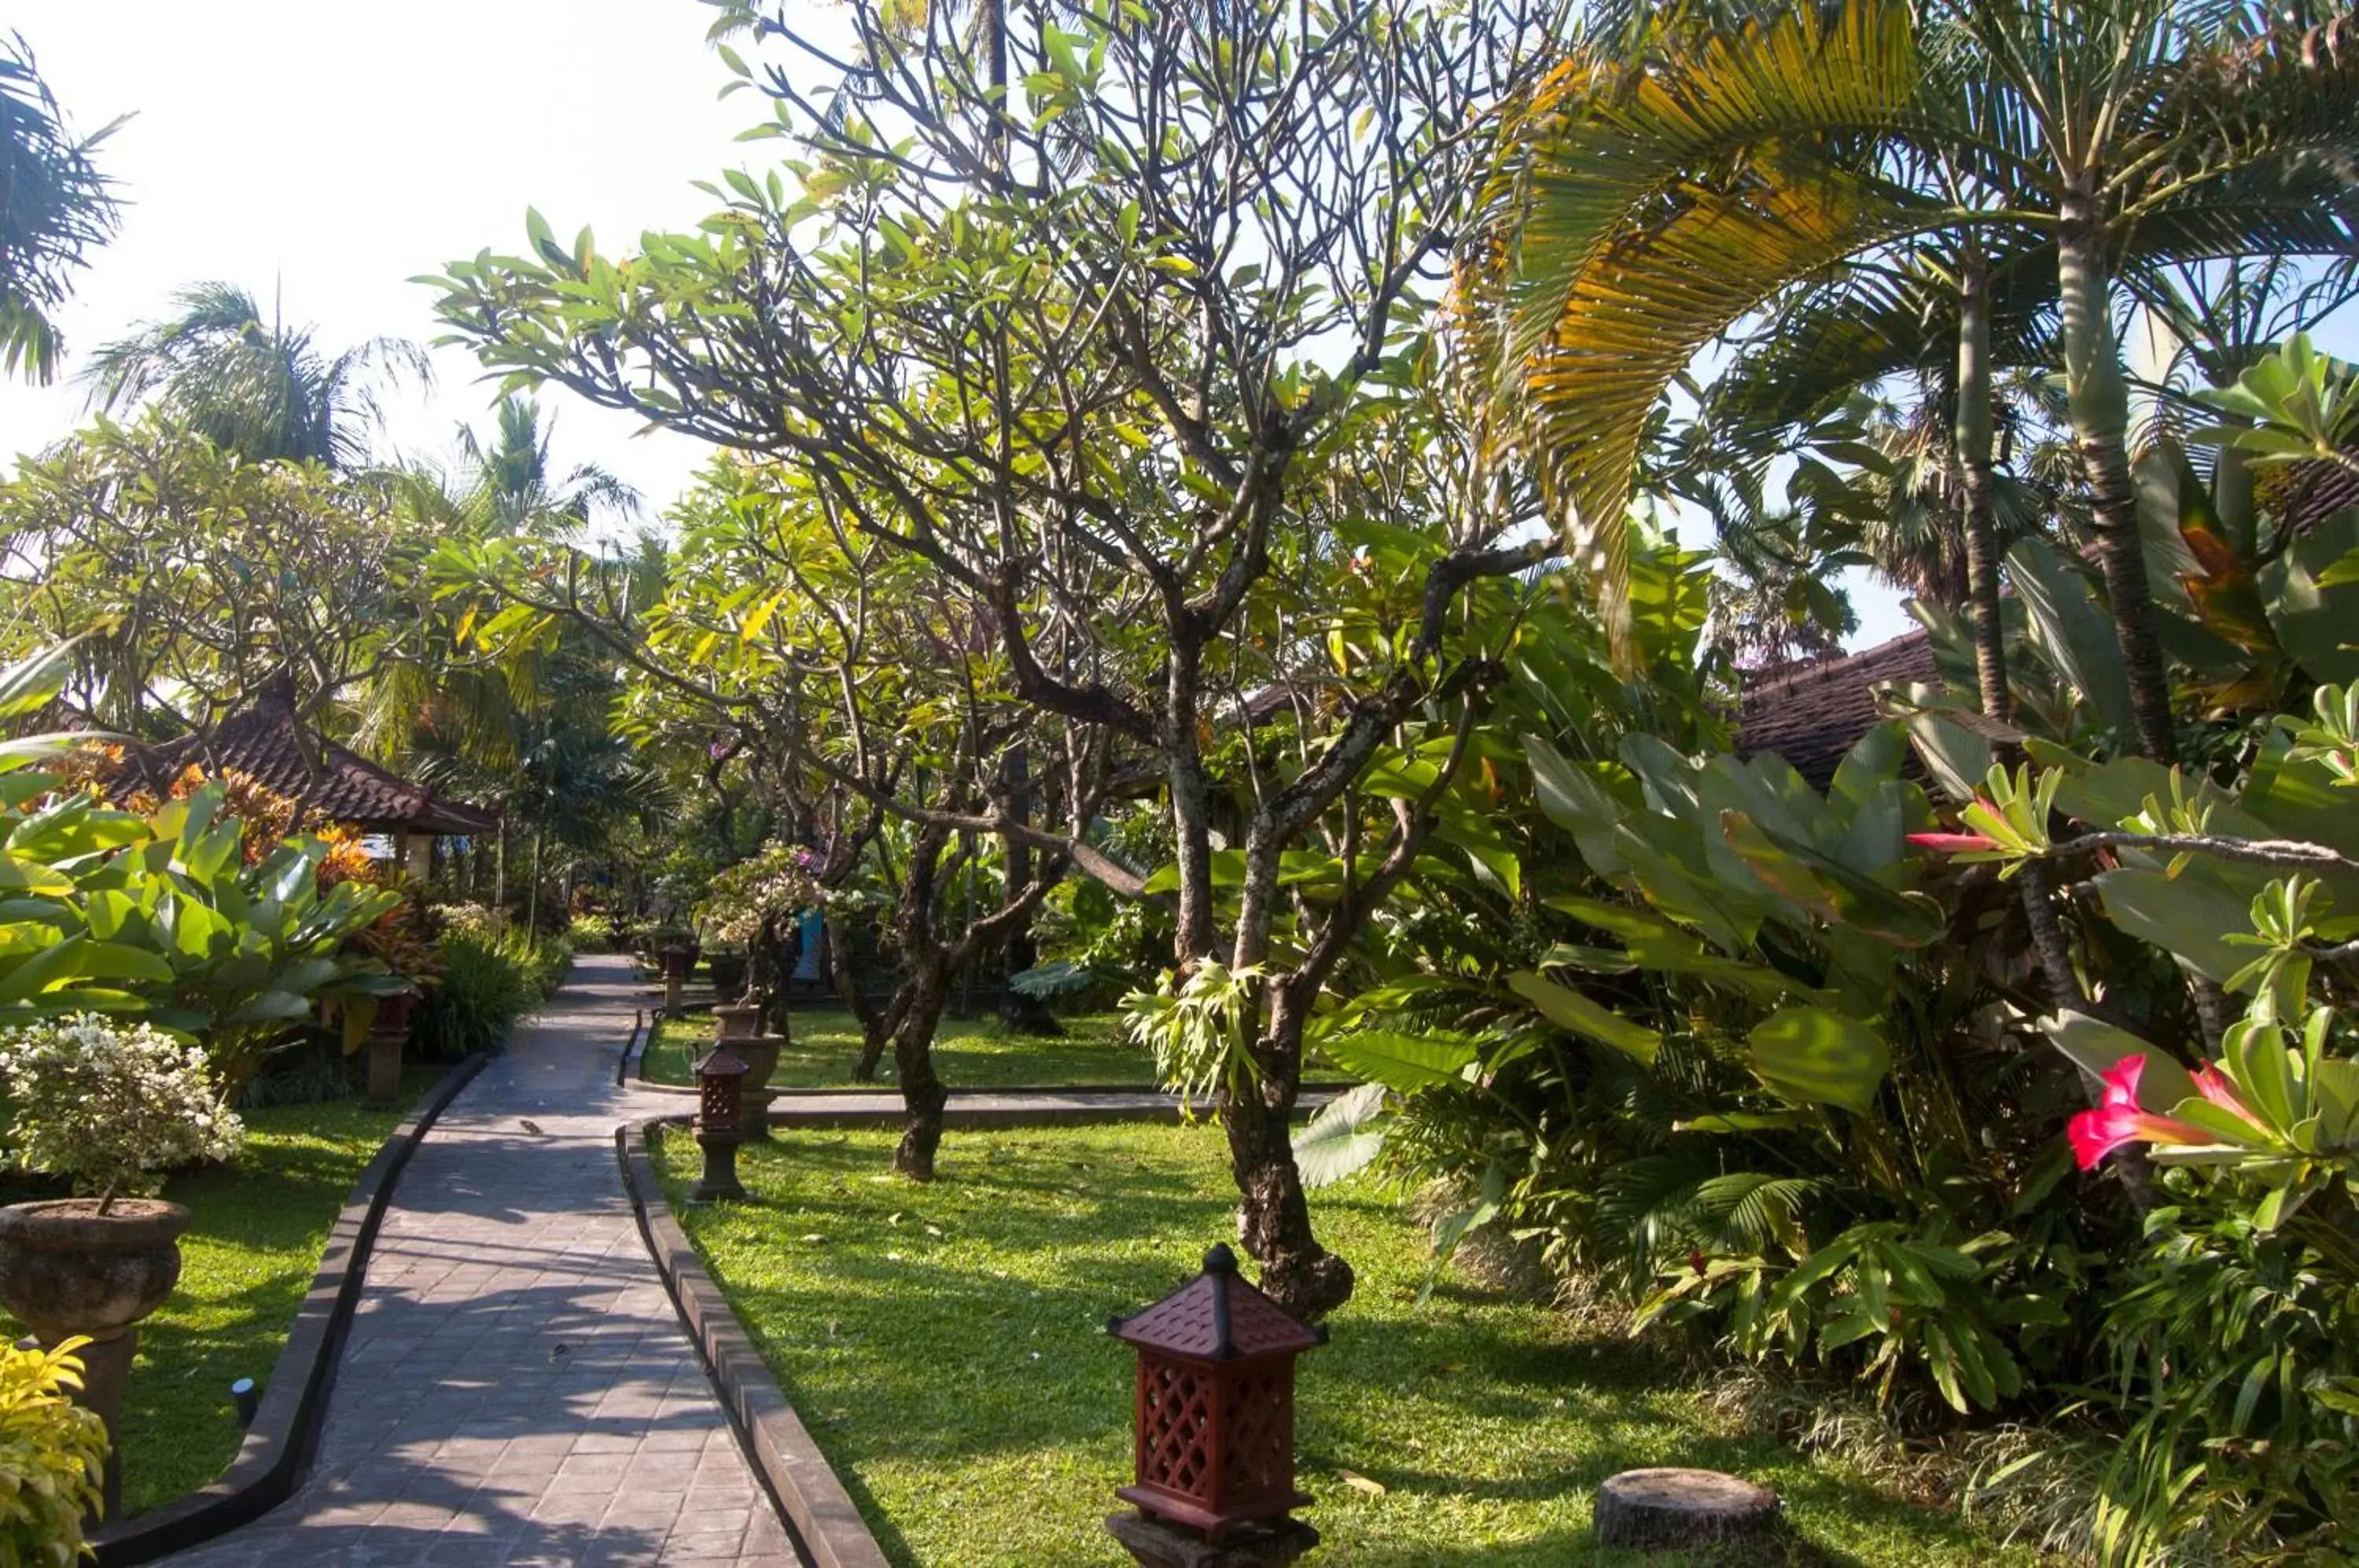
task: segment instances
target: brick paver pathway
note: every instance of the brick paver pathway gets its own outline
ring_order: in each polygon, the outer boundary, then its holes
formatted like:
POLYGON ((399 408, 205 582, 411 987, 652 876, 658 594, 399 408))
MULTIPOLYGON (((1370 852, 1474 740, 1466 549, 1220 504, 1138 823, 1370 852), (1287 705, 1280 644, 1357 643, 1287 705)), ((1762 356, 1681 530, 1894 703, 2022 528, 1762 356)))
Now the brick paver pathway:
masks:
POLYGON ((677 1108, 616 1089, 611 1080, 637 997, 628 959, 582 957, 565 987, 446 1111, 402 1175, 367 1267, 365 1289, 335 1380, 316 1465, 295 1497, 255 1524, 169 1561, 206 1568, 331 1568, 364 1564, 492 1565, 731 1563, 745 1568, 781 1568, 800 1561, 743 1456, 647 1255, 621 1188, 612 1134, 618 1122, 677 1108))

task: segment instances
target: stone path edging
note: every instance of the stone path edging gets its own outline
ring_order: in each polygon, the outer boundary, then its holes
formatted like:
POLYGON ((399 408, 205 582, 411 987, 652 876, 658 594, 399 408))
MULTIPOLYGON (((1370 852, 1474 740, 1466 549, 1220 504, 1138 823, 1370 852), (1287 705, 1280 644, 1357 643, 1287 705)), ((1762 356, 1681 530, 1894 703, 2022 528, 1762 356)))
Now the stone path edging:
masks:
POLYGON ((217 1481, 183 1497, 92 1533, 97 1568, 128 1568, 213 1539, 259 1517, 292 1495, 312 1459, 340 1352, 362 1289, 370 1250, 401 1171, 441 1113, 489 1061, 489 1052, 477 1052, 454 1065, 397 1127, 358 1178, 329 1235, 319 1268, 263 1389, 259 1407, 234 1460, 217 1481))
POLYGON ((619 1090, 632 1087, 631 1078, 636 1073, 647 1046, 653 1034, 653 1021, 644 1008, 635 1011, 632 1032, 616 1062, 614 1083, 619 1090))
POLYGON ((658 1120, 625 1124, 614 1135, 624 1181, 650 1254, 761 1479, 817 1568, 886 1568, 888 1561, 835 1473, 785 1397, 683 1232, 652 1169, 649 1136, 667 1123, 658 1120))

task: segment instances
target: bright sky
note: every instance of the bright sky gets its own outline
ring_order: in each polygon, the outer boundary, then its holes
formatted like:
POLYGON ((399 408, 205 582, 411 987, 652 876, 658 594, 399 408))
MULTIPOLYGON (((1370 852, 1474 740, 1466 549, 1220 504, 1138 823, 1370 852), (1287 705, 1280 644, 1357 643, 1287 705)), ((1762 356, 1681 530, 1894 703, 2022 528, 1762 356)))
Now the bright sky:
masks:
MULTIPOLYGON (((526 207, 538 206, 566 236, 586 222, 613 247, 647 229, 687 227, 713 205, 690 183, 771 149, 733 141, 764 109, 747 95, 715 101, 727 76, 702 39, 714 11, 694 0, 405 0, 397 5, 333 0, 16 0, 9 14, 78 130, 134 114, 102 151, 128 203, 120 236, 93 258, 61 321, 70 354, 67 373, 48 389, 0 383, 0 456, 44 447, 82 422, 85 392, 72 381, 82 353, 166 311, 172 291, 201 279, 241 283, 267 303, 276 290, 290 323, 312 323, 331 351, 375 336, 433 337, 430 290, 407 280, 483 249, 522 251, 526 207)), ((683 437, 636 434, 640 422, 549 391, 560 466, 594 459, 663 505, 679 492, 710 449, 683 437)), ((433 392, 395 399, 388 438, 403 452, 443 458, 461 422, 483 425, 494 390, 470 354, 441 349, 433 392)))
MULTIPOLYGON (((70 351, 66 375, 48 389, 0 381, 0 456, 44 447, 83 419, 79 354, 165 311, 175 289, 219 278, 279 299, 288 321, 311 324, 331 351, 374 336, 433 337, 429 290, 407 280, 482 249, 522 251, 526 207, 538 206, 564 237, 587 222, 611 250, 647 229, 687 227, 712 205, 690 182, 757 161, 777 144, 736 144, 735 133, 766 112, 756 97, 716 98, 727 77, 702 40, 713 12, 697 0, 406 0, 397 5, 334 0, 16 0, 11 16, 78 128, 132 114, 103 151, 128 204, 122 234, 86 270, 60 321, 70 351)), ((560 467, 594 460, 636 486, 659 509, 681 490, 710 450, 687 437, 639 432, 638 420, 549 391, 560 467)), ((493 392, 470 354, 444 348, 433 390, 394 399, 386 439, 402 453, 444 458, 462 422, 483 424, 493 392)), ((1897 595, 1853 574, 1861 647, 1908 629, 1897 595)), ((2359 354, 2349 310, 2325 336, 2336 353, 2359 354)))

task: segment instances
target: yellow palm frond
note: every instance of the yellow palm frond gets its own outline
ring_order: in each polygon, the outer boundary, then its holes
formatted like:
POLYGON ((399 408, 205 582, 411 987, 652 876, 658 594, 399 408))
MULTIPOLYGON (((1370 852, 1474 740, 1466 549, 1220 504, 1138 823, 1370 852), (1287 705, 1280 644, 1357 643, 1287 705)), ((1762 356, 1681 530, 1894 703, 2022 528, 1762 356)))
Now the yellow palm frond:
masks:
POLYGON ((1895 147, 1919 114, 1919 65, 1910 9, 1897 0, 1852 0, 1826 13, 1801 6, 1730 35, 1670 42, 1636 65, 1596 53, 1578 54, 1551 75, 1508 131, 1511 151, 1486 194, 1489 230, 1459 294, 1470 350, 1491 364, 1490 397, 1505 408, 1491 428, 1529 458, 1574 552, 1593 568, 1618 658, 1628 658, 1626 509, 1649 416, 1671 382, 1717 334, 1786 289, 1847 256, 1936 223, 1935 210, 1895 180, 1895 147))

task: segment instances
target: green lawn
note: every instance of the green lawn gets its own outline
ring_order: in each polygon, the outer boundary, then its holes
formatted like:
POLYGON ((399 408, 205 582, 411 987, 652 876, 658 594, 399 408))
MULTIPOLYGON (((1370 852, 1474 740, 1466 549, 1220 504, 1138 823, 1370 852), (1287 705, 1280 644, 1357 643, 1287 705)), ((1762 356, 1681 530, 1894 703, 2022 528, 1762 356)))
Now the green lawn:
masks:
POLYGON ((241 1376, 264 1386, 321 1260, 329 1232, 359 1174, 407 1113, 408 1104, 440 1079, 448 1067, 419 1064, 405 1072, 405 1105, 377 1110, 354 1101, 269 1107, 242 1113, 249 1134, 238 1160, 230 1167, 174 1179, 163 1195, 191 1209, 193 1224, 182 1238, 183 1271, 172 1297, 145 1323, 121 1420, 125 1517, 157 1507, 216 1480, 243 1440, 228 1388, 241 1376))
MULTIPOLYGON (((1224 1143, 1217 1128, 1127 1126, 948 1137, 940 1184, 919 1190, 886 1174, 891 1132, 792 1136, 743 1151, 749 1204, 685 1207, 696 1152, 684 1139, 669 1139, 658 1156, 690 1234, 895 1563, 932 1568, 1111 1563, 1120 1556, 1099 1530, 1129 1464, 1130 1354, 1103 1334, 1107 1316, 1144 1307, 1192 1271, 1205 1246, 1231 1235, 1224 1143)), ((1648 1380, 1659 1365, 1636 1347, 1586 1338, 1561 1314, 1448 1280, 1418 1303, 1428 1266, 1424 1240, 1380 1188, 1356 1184, 1313 1196, 1321 1234, 1359 1269, 1359 1292, 1332 1322, 1333 1342, 1301 1364, 1299 1453, 1325 1560, 1362 1568, 1670 1562, 1597 1552, 1589 1542, 1590 1496, 1606 1475, 1640 1465, 1698 1465, 1753 1475, 1781 1490, 1811 1562, 1874 1564, 2029 1564, 2038 1558, 1981 1541, 1954 1516, 1907 1505, 1772 1442, 1732 1435, 1688 1389, 1648 1380)))
MULTIPOLYGON (((1149 1086, 1153 1077, 1151 1058, 1125 1041, 1119 1018, 1112 1013, 1060 1019, 1068 1032, 1060 1039, 1003 1033, 995 1020, 943 1020, 934 1046, 936 1071, 951 1089, 1093 1084, 1149 1086)), ((846 1009, 832 1006, 795 1011, 790 1046, 783 1051, 771 1084, 780 1088, 849 1087, 861 1046, 860 1027, 846 1009)), ((646 1076, 652 1082, 681 1085, 690 1083, 690 1064, 712 1047, 712 1023, 708 1015, 693 1015, 683 1019, 660 1021, 646 1057, 646 1076)), ((889 1051, 879 1070, 878 1084, 889 1087, 895 1081, 889 1051)))

